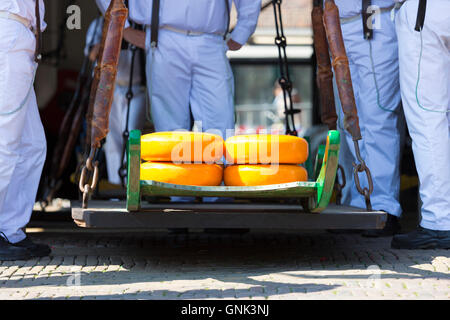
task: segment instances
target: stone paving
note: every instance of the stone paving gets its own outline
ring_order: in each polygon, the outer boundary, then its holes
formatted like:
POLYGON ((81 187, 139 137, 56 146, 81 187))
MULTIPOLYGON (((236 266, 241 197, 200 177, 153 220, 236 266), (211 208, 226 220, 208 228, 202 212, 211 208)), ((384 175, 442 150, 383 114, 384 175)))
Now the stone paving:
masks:
POLYGON ((96 233, 73 228, 70 232, 40 232, 29 235, 36 241, 51 244, 52 256, 28 261, 0 262, 0 299, 198 299, 414 299, 450 299, 450 250, 395 250, 390 248, 390 238, 366 239, 357 234, 334 234, 308 231, 292 233, 262 232, 252 232, 244 235, 206 234, 202 232, 193 232, 187 235, 176 235, 159 232, 96 233))

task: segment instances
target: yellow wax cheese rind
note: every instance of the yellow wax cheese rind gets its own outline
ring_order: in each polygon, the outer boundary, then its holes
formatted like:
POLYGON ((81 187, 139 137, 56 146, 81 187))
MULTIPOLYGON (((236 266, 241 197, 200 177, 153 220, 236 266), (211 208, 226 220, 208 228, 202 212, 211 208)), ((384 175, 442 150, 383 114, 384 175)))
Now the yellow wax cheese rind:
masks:
POLYGON ((204 186, 217 186, 221 184, 223 177, 223 166, 216 164, 176 164, 168 162, 145 162, 141 164, 140 180, 149 180, 168 183, 181 185, 204 186))
POLYGON ((175 131, 173 132, 160 132, 148 134, 141 137, 141 159, 148 161, 156 161, 180 163, 214 163, 220 161, 223 156, 223 149, 224 141, 222 137, 214 134, 198 132, 189 132, 175 131))
POLYGON ((305 139, 293 136, 285 135, 254 134, 256 135, 244 135, 234 136, 226 140, 225 145, 226 158, 227 163, 240 164, 302 164, 308 159, 308 144, 305 139))
POLYGON ((236 165, 228 166, 224 171, 224 181, 226 186, 254 186, 278 184, 301 181, 308 181, 308 175, 306 169, 298 165, 281 165, 236 165))

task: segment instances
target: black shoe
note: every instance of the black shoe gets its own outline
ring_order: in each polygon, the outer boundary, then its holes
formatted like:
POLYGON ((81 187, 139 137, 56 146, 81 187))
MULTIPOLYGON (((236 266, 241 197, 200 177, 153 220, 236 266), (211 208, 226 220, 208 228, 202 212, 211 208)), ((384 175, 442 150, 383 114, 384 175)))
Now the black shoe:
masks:
POLYGON ((401 227, 400 226, 398 217, 395 216, 388 213, 387 214, 387 220, 384 228, 382 229, 373 229, 364 231, 362 234, 363 237, 374 237, 372 238, 381 237, 385 237, 392 236, 400 232, 401 227))
POLYGON ((32 257, 30 253, 27 249, 14 246, 14 245, 1 236, 0 237, 0 261, 28 260, 32 257))
POLYGON ((419 226, 417 229, 409 233, 394 236, 391 243, 391 247, 395 249, 450 249, 450 231, 441 231, 426 229, 419 226))
POLYGON ((39 244, 32 242, 30 238, 26 237, 25 239, 17 243, 11 245, 17 248, 22 248, 27 250, 31 256, 32 257, 42 257, 47 256, 50 254, 51 250, 49 246, 44 244, 39 244))

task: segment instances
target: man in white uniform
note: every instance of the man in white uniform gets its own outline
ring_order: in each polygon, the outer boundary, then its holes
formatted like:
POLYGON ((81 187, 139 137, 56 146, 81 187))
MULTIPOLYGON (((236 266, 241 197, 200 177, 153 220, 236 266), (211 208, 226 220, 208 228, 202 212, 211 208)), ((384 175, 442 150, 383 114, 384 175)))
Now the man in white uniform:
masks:
MULTIPOLYGON (((31 215, 46 154, 46 141, 43 127, 40 118, 35 93, 33 88, 34 76, 37 66, 35 61, 36 43, 35 35, 32 30, 36 30, 37 22, 35 11, 36 7, 35 0, 1 0, 0 5, 0 260, 15 260, 47 255, 51 252, 49 247, 45 245, 35 244, 27 237, 22 229, 28 224, 31 215)), ((39 0, 40 17, 44 17, 44 2, 39 0)), ((40 28, 45 29, 43 21, 40 28)))
MULTIPOLYGON (((147 84, 150 99, 152 120, 157 131, 192 130, 192 117, 197 129, 219 134, 226 138, 226 130, 234 130, 234 80, 231 68, 226 55, 226 50, 238 50, 245 44, 256 28, 261 6, 261 0, 200 0, 194 1, 160 0, 158 40, 156 48, 151 48, 151 30, 154 1, 129 0, 129 17, 136 23, 147 26, 146 33, 129 28, 129 23, 125 27, 124 38, 139 47, 147 49, 147 84), (229 15, 234 1, 238 14, 237 23, 232 33, 228 35, 229 15), (227 40, 223 39, 227 34, 227 40)), ((111 0, 97 0, 102 11, 105 12, 111 0)), ((188 197, 172 197, 172 201, 193 201, 188 197)))
MULTIPOLYGON (((388 212, 386 227, 381 230, 369 230, 362 234, 368 236, 389 236, 399 232, 399 224, 397 218, 401 216, 401 209, 399 201, 400 183, 400 155, 402 136, 402 112, 400 104, 400 92, 398 74, 398 67, 397 40, 394 23, 391 19, 391 11, 394 6, 394 0, 371 0, 372 9, 379 13, 371 16, 374 18, 371 39, 365 38, 362 15, 363 7, 363 0, 334 0, 339 9, 342 30, 346 51, 348 56, 355 98, 361 129, 362 139, 359 143, 362 157, 371 171, 374 186, 371 201, 374 210, 382 210, 388 212)), ((357 162, 352 137, 344 128, 342 111, 336 89, 335 91, 338 118, 338 128, 342 136, 340 158, 340 163, 344 169, 347 180, 342 196, 342 203, 357 207, 365 208, 365 199, 356 189, 353 177, 353 161, 357 162)), ((366 176, 360 173, 361 187, 368 186, 366 176)))
MULTIPOLYGON (((119 175, 119 170, 122 166, 123 162, 123 157, 124 139, 123 134, 126 128, 127 115, 128 105, 127 94, 129 87, 132 56, 132 50, 126 49, 121 51, 118 67, 113 101, 109 118, 109 130, 104 147, 109 182, 113 184, 122 184, 122 179, 119 175)), ((141 52, 137 51, 135 54, 132 84, 132 96, 129 113, 128 126, 128 130, 141 129, 144 127, 146 119, 146 88, 143 84, 142 77, 141 52)), ((91 23, 88 30, 86 43, 85 54, 90 56, 91 60, 96 60, 101 41, 104 18, 98 18, 91 23), (92 44, 93 48, 89 48, 92 44)))
POLYGON ((450 65, 450 0, 433 0, 427 1, 407 0, 400 9, 395 18, 399 49, 400 73, 400 84, 404 111, 410 135, 412 139, 415 162, 420 182, 420 194, 422 202, 421 213, 422 217, 419 228, 411 233, 395 236, 392 241, 392 247, 402 249, 435 248, 450 249, 450 65), (419 10, 419 2, 422 2, 421 7, 425 10, 419 10))
MULTIPOLYGON (((261 0, 199 0, 195 1, 161 0, 159 14, 159 39, 155 51, 151 50, 151 27, 153 1, 129 0, 130 18, 137 23, 148 26, 146 34, 125 29, 124 38, 138 46, 145 47, 147 54, 147 78, 153 118, 156 131, 171 131, 180 129, 191 130, 191 113, 195 122, 200 123, 203 131, 215 129, 225 137, 225 130, 234 128, 234 88, 232 71, 225 52, 229 49, 238 51, 255 30, 261 6, 261 0), (224 36, 227 32, 229 21, 229 11, 234 1, 238 14, 237 26, 224 42, 224 36)), ((100 0, 103 4, 103 11, 107 8, 110 0, 100 0)))

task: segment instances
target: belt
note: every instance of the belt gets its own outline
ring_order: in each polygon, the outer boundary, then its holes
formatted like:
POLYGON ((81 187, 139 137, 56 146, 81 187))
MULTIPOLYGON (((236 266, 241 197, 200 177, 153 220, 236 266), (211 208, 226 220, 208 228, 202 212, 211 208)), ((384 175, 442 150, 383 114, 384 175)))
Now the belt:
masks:
MULTIPOLYGON (((342 24, 343 24, 355 21, 361 19, 361 13, 358 14, 347 18, 340 18, 341 25, 342 24)), ((393 5, 388 7, 382 8, 380 8, 379 12, 382 13, 391 11, 399 8, 403 3, 397 3, 393 5)))
POLYGON ((26 27, 26 28, 31 30, 33 33, 35 32, 33 27, 30 21, 16 14, 8 12, 9 11, 0 11, 0 18, 12 20, 16 21, 20 23, 26 27))
POLYGON ((220 33, 215 33, 199 32, 187 30, 180 29, 168 26, 164 26, 159 28, 162 30, 167 30, 182 34, 189 36, 198 36, 208 34, 218 35, 222 36, 222 34, 220 33))

